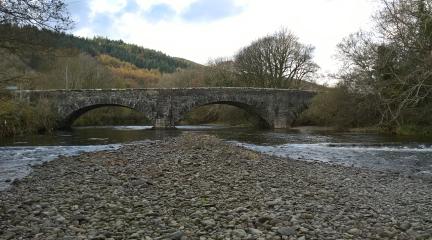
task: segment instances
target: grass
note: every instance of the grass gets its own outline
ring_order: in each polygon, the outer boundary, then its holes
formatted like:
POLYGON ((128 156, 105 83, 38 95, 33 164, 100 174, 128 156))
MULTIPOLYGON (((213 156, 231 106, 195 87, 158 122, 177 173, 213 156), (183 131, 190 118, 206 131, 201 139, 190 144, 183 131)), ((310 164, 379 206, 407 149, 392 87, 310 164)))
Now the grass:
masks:
POLYGON ((426 126, 408 125, 403 125, 396 129, 396 131, 395 131, 397 135, 410 136, 432 136, 432 126, 426 126))

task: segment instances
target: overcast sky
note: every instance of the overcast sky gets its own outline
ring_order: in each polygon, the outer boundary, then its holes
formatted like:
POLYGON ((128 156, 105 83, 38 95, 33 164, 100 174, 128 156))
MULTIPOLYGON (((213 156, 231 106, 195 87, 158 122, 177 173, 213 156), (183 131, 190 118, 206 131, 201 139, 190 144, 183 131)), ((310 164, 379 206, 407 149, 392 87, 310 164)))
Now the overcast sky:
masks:
MULTIPOLYGON (((126 42, 161 51, 172 56, 185 58, 205 65, 209 60, 220 57, 231 57, 242 47, 246 46, 253 40, 276 31, 283 27, 287 28, 299 37, 301 42, 315 46, 315 60, 321 67, 320 73, 336 72, 337 68, 337 62, 334 58, 336 51, 336 45, 346 36, 361 29, 368 29, 371 24, 371 16, 376 10, 375 0, 68 0, 69 9, 76 23, 73 34, 86 37, 103 36, 113 39, 121 39, 126 42)), ((320 79, 321 84, 327 80, 320 79)))

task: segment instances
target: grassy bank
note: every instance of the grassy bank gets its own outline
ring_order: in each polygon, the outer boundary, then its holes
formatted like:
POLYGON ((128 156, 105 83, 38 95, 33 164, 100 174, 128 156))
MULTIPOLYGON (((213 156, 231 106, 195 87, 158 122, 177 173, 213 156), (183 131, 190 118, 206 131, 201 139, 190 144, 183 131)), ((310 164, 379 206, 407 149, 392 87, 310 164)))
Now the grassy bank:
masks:
POLYGON ((56 116, 52 110, 51 105, 47 100, 43 100, 30 104, 17 101, 7 97, 0 98, 0 137, 8 137, 23 134, 31 134, 51 131, 55 128, 56 120, 56 116))
POLYGON ((416 136, 425 136, 432 137, 432 126, 422 126, 410 125, 406 125, 404 126, 398 127, 396 130, 396 134, 400 135, 409 136, 415 135, 416 136))
POLYGON ((428 105, 410 108, 401 112, 399 118, 392 121, 385 121, 382 110, 377 101, 372 96, 366 97, 353 93, 342 87, 337 87, 319 94, 313 98, 309 108, 302 112, 296 121, 296 125, 301 126, 312 126, 329 127, 341 131, 368 132, 376 132, 388 134, 403 135, 428 136, 432 136, 432 120, 431 107, 428 105))
POLYGON ((150 120, 143 114, 134 110, 122 107, 104 107, 97 109, 93 110, 83 115, 75 121, 74 126, 92 126, 115 125, 147 125, 151 124, 150 120))
POLYGON ((233 126, 241 126, 250 127, 259 125, 259 119, 244 110, 237 107, 232 106, 228 105, 222 105, 216 104, 214 105, 204 106, 195 109, 186 115, 184 119, 180 122, 183 124, 188 124, 192 125, 201 124, 219 124, 233 126))
MULTIPOLYGON (((185 118, 181 120, 180 124, 188 125, 211 124, 219 124, 233 126, 253 126, 258 123, 258 120, 243 110, 239 108, 227 105, 213 105, 196 108, 185 116, 185 118)), ((81 116, 74 124, 74 126, 89 126, 112 125, 152 125, 151 121, 143 114, 134 110, 121 107, 105 107, 93 110, 81 116)))

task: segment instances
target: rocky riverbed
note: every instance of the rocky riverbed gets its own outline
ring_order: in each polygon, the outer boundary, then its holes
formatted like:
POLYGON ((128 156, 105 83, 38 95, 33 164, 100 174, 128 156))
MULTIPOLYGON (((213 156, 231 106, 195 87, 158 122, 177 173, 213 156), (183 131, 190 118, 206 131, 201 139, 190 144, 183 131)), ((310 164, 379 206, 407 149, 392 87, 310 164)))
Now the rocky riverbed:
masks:
POLYGON ((85 154, 75 157, 63 157, 36 167, 31 175, 20 181, 14 182, 11 188, 0 193, 0 239, 299 239, 432 239, 432 183, 428 180, 406 177, 391 173, 291 160, 263 155, 226 143, 212 136, 193 134, 186 134, 179 137, 161 141, 145 142, 126 145, 119 150, 85 154))

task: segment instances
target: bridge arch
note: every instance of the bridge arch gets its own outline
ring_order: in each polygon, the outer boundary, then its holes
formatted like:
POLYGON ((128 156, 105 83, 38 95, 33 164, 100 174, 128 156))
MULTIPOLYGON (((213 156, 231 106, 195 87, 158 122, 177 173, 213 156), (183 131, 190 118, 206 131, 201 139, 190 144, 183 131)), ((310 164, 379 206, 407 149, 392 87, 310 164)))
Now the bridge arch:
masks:
POLYGON ((245 111, 252 116, 256 117, 258 120, 258 128, 271 128, 271 121, 267 117, 267 115, 263 111, 256 108, 256 106, 241 101, 235 100, 206 100, 202 101, 196 101, 192 103, 185 104, 180 108, 179 113, 174 119, 174 124, 185 118, 186 115, 195 109, 201 107, 219 104, 222 105, 227 105, 236 107, 245 111))
POLYGON ((61 121, 63 126, 61 127, 64 128, 70 128, 76 120, 88 112, 97 109, 105 107, 120 107, 135 110, 137 110, 129 106, 122 105, 116 104, 94 104, 96 105, 91 105, 80 108, 66 115, 66 117, 61 121))

